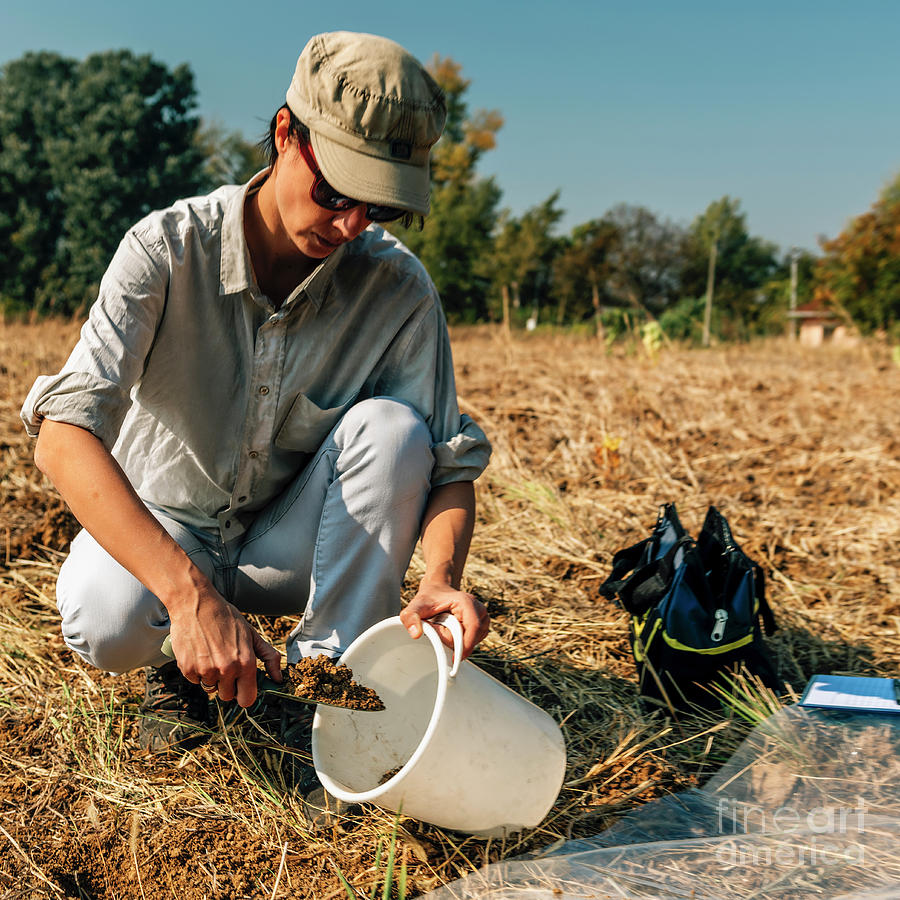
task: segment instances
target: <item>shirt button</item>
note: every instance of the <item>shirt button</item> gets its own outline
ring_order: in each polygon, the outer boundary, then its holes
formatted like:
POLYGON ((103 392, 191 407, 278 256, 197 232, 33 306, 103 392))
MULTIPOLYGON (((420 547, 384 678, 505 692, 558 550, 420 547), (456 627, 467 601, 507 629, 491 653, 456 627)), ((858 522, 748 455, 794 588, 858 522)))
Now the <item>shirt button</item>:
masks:
POLYGON ((253 450, 249 451, 248 456, 252 459, 256 459, 259 455, 258 451, 253 450))
POLYGON ((247 498, 246 496, 241 496, 238 498, 238 502, 241 503, 245 502, 247 498))
POLYGON ((231 524, 231 522, 230 520, 226 520, 225 524, 225 528, 227 529, 230 528, 231 524))
POLYGON ((265 385, 264 385, 259 388, 259 393, 262 395, 267 395, 269 392, 269 387, 265 385))

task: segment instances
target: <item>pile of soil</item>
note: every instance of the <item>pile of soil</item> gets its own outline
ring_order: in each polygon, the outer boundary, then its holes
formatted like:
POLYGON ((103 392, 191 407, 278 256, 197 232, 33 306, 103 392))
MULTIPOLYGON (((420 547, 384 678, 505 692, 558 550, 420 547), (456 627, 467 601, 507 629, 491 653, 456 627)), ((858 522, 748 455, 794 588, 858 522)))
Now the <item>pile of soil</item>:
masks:
POLYGON ((329 658, 323 655, 303 658, 298 664, 290 664, 283 672, 284 681, 281 690, 286 693, 356 710, 379 711, 385 708, 377 692, 354 681, 352 677, 352 670, 343 664, 336 664, 329 658))

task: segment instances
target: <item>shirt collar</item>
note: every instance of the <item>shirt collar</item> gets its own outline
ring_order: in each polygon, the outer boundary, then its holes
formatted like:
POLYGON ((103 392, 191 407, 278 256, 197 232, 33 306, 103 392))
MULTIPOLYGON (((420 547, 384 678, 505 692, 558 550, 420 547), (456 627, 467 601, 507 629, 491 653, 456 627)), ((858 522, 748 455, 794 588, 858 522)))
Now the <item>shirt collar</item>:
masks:
MULTIPOLYGON (((243 215, 247 195, 261 187, 270 170, 268 168, 257 173, 240 190, 233 192, 226 202, 223 219, 220 264, 220 295, 239 293, 245 290, 258 291, 244 232, 243 215)), ((325 299, 333 270, 346 251, 347 244, 343 244, 328 255, 292 293, 286 300, 284 307, 292 306, 299 295, 305 292, 318 311, 325 299)))
POLYGON ((294 292, 289 300, 290 302, 303 291, 315 306, 317 310, 321 308, 331 284, 331 276, 336 266, 347 250, 347 244, 342 244, 328 255, 310 274, 300 286, 301 290, 294 292))
POLYGON ((257 290, 243 227, 243 214, 246 197, 251 190, 257 190, 262 184, 269 172, 268 168, 254 175, 242 188, 232 193, 225 204, 222 228, 220 267, 220 295, 239 293, 244 290, 252 289, 257 290))

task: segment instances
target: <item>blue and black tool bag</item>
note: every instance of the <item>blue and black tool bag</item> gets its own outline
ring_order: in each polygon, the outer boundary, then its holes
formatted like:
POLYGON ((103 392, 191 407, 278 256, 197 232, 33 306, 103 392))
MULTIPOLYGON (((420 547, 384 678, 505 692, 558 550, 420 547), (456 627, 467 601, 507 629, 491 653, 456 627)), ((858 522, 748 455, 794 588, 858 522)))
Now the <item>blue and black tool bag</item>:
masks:
POLYGON ((774 617, 766 600, 763 570, 740 549, 724 516, 711 505, 696 543, 681 525, 674 502, 661 506, 652 536, 615 554, 611 574, 599 589, 607 599, 617 597, 631 617, 630 640, 640 679, 640 694, 650 705, 676 710, 692 706, 715 707, 720 701, 710 688, 715 682, 724 685, 721 675, 744 667, 773 691, 783 688, 762 637, 761 621, 767 636, 776 630, 774 617))

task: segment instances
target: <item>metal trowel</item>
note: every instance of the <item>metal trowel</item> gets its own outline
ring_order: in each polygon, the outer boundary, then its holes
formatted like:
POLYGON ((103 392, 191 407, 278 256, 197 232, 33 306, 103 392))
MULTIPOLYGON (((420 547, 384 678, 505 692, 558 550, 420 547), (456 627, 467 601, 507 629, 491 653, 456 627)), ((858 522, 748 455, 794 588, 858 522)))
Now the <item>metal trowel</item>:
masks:
MULTIPOLYGON (((380 710, 363 709, 336 701, 327 701, 285 692, 281 689, 283 685, 269 678, 262 669, 257 669, 257 687, 259 693, 264 693, 288 700, 306 704, 331 706, 344 709, 348 709, 355 712, 376 711, 380 710)), ((170 636, 166 635, 160 650, 166 656, 173 660, 176 658, 172 648, 170 636)))

